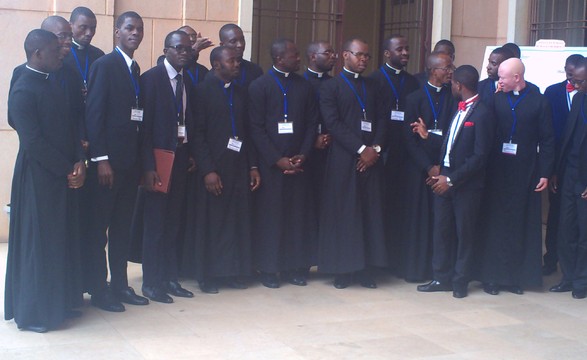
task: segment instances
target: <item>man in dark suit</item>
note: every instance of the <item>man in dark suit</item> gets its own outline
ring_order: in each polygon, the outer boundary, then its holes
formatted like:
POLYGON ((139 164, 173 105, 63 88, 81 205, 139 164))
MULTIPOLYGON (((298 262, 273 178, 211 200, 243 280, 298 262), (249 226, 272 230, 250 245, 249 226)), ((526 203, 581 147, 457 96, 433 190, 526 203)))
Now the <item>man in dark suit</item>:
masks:
POLYGON ((113 52, 98 59, 90 69, 86 107, 86 124, 90 148, 91 161, 88 171, 88 186, 92 194, 91 208, 93 209, 86 236, 87 266, 87 287, 92 297, 92 305, 107 311, 121 312, 125 310, 121 302, 138 305, 147 305, 149 300, 135 294, 134 290, 128 286, 127 264, 130 236, 130 227, 136 195, 139 176, 139 139, 138 132, 143 119, 143 110, 139 108, 139 67, 132 57, 142 40, 144 31, 142 18, 136 12, 126 12, 117 17, 115 33, 116 47, 113 52), (107 241, 111 279, 108 287, 105 248, 107 241))
POLYGON ((498 47, 491 52, 488 58, 488 64, 486 68, 487 74, 487 78, 479 82, 478 91, 480 97, 480 101, 489 107, 493 106, 493 98, 497 90, 499 77, 498 74, 499 65, 504 61, 514 56, 512 52, 507 49, 500 47, 498 47))
POLYGON ((562 175, 562 184, 559 180, 561 199, 558 240, 558 250, 559 260, 563 277, 561 283, 551 288, 550 292, 562 292, 571 291, 574 299, 584 299, 587 295, 587 114, 585 109, 587 102, 587 60, 583 61, 575 67, 572 82, 575 88, 579 91, 575 96, 565 129, 557 159, 556 173, 562 175))
POLYGON ((143 282, 142 291, 145 296, 154 301, 172 304, 173 300, 168 294, 181 297, 193 297, 193 293, 182 288, 178 281, 177 247, 181 234, 181 225, 185 215, 183 204, 186 196, 187 180, 190 156, 194 156, 192 142, 193 127, 189 94, 192 88, 184 86, 185 74, 184 68, 191 59, 191 47, 188 35, 182 31, 173 31, 166 36, 164 48, 165 60, 141 76, 141 102, 144 106, 144 128, 142 142, 142 157, 144 176, 144 184, 146 188, 144 207, 143 244, 143 282), (155 190, 161 183, 154 155, 155 148, 173 151, 175 155, 173 163, 169 193, 155 190))
MULTIPOLYGON (((579 54, 573 54, 566 59, 565 66, 566 79, 562 82, 550 86, 545 90, 544 94, 550 103, 552 112, 552 117, 555 139, 555 148, 560 151, 562 137, 571 107, 573 98, 577 91, 571 82, 575 68, 578 65, 583 61, 584 57, 579 54)), ((543 275, 549 275, 556 272, 558 263, 557 244, 558 222, 560 215, 560 195, 557 191, 557 185, 564 183, 563 179, 553 178, 550 184, 549 201, 549 209, 545 242, 546 252, 543 257, 543 275)))
MULTIPOLYGON (((418 291, 425 292, 453 290, 454 298, 462 298, 467 296, 467 287, 471 277, 473 245, 475 239, 482 192, 484 185, 486 161, 493 142, 494 124, 491 112, 479 99, 477 88, 479 76, 477 70, 469 65, 463 65, 455 71, 452 81, 452 92, 459 105, 449 128, 448 134, 444 137, 440 154, 440 175, 432 177, 431 181, 434 194, 434 214, 433 256, 432 263, 434 280, 427 284, 418 286, 418 291)), ((428 131, 418 131, 422 138, 428 138, 428 131)), ((417 123, 414 128, 418 130, 422 123, 417 123)))

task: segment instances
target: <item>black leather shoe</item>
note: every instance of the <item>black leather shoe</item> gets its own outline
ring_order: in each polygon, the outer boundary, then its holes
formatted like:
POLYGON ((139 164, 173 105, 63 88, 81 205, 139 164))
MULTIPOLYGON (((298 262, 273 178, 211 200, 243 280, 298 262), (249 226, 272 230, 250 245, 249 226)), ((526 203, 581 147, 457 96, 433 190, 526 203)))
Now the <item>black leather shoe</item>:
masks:
POLYGON ((452 285, 448 284, 443 284, 438 281, 434 280, 426 284, 420 285, 417 286, 417 291, 422 292, 434 292, 445 291, 449 291, 453 290, 452 285))
POLYGON ((290 284, 298 286, 306 286, 307 284, 305 277, 302 271, 293 271, 286 274, 287 280, 290 284))
POLYGON ((508 290, 512 293, 515 294, 519 295, 523 295, 524 293, 523 289, 519 286, 515 285, 513 286, 509 286, 508 290))
POLYGON ((261 273, 261 282, 263 286, 274 289, 280 287, 280 282, 278 277, 277 274, 271 273, 261 273))
POLYGON ((113 312, 124 312, 125 308, 123 304, 112 294, 110 290, 106 290, 102 292, 91 296, 91 305, 99 308, 106 311, 113 312))
POLYGON ((342 289, 346 288, 350 285, 351 281, 351 275, 349 274, 342 274, 335 276, 333 286, 337 289, 342 289))
POLYGON ((498 295, 500 290, 498 285, 494 283, 486 283, 483 285, 483 289, 487 294, 494 295, 498 295))
POLYGON ((166 289, 168 294, 179 297, 190 298, 194 297, 194 294, 190 291, 187 290, 182 287, 178 281, 169 281, 167 284, 167 289, 166 289))
POLYGON ((115 296, 120 300, 118 301, 125 303, 133 305, 148 305, 149 301, 147 298, 137 295, 132 287, 128 287, 123 290, 114 291, 115 296))
POLYGON ((548 290, 551 292, 568 292, 573 290, 572 283, 563 281, 558 284, 553 286, 548 290))
POLYGON ((225 285, 231 288, 236 289, 247 289, 247 286, 243 280, 237 277, 233 277, 229 278, 224 281, 225 285))
POLYGON ((168 295, 167 294, 163 288, 151 286, 142 286, 142 292, 144 296, 153 301, 163 303, 173 303, 173 299, 168 295))
POLYGON ((199 287, 202 292, 209 294, 218 294, 219 292, 218 288, 214 281, 210 280, 206 280, 208 281, 200 281, 199 283, 199 287))
POLYGON ((24 326, 20 326, 17 328, 23 331, 29 331, 39 333, 46 333, 48 330, 48 328, 44 326, 40 325, 28 325, 24 326))
POLYGON ((375 281, 371 275, 362 274, 359 282, 362 287, 372 289, 376 289, 377 287, 377 285, 375 281))
POLYGON ((572 292, 572 297, 575 299, 583 299, 587 297, 587 289, 573 289, 572 292))
POLYGON ((466 285, 453 285, 453 297, 456 298, 462 298, 467 297, 468 293, 468 290, 466 285))
POLYGON ((548 276, 556 272, 557 271, 557 267, 556 264, 554 265, 543 265, 542 268, 542 272, 543 276, 548 276))

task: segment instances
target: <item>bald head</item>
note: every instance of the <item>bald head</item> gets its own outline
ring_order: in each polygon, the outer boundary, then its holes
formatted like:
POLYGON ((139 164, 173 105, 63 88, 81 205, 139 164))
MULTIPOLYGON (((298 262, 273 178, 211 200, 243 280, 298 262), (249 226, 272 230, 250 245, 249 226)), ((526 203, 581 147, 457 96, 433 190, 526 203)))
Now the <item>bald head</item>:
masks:
POLYGON ((64 18, 60 16, 50 16, 44 20, 41 25, 41 29, 51 32, 57 36, 59 43, 61 47, 61 54, 63 59, 70 51, 72 40, 73 34, 71 24, 64 18))
POLYGON ((430 72, 433 69, 437 67, 442 67, 442 66, 447 60, 448 59, 452 60, 449 55, 443 52, 435 51, 428 56, 426 63, 427 70, 430 72))
POLYGON ((64 18, 60 16, 49 16, 43 21, 41 25, 41 29, 49 31, 55 33, 55 29, 56 30, 63 26, 68 26, 69 22, 64 18))
POLYGON ((517 58, 511 58, 502 62, 499 67, 498 71, 499 79, 499 83, 501 87, 503 92, 515 91, 519 91, 525 87, 525 82, 524 77, 525 67, 521 60, 517 58))

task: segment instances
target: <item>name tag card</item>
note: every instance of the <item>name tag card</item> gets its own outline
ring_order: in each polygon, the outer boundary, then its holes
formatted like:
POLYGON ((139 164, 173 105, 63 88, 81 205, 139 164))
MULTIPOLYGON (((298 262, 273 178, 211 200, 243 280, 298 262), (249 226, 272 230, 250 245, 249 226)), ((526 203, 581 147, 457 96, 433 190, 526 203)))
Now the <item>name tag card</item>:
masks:
POLYGON ((317 131, 318 134, 322 134, 322 124, 318 124, 317 131))
POLYGON ((362 120, 361 121, 361 130, 367 132, 372 132, 372 123, 368 121, 362 120))
POLYGON ((229 138, 229 140, 227 146, 228 149, 236 152, 240 152, 243 142, 234 138, 229 138))
POLYGON ((512 155, 516 155, 517 153, 517 144, 511 143, 503 143, 502 149, 502 153, 505 154, 512 155))
POLYGON ((131 111, 131 121, 142 122, 143 120, 143 109, 137 108, 132 108, 131 111))
POLYGON ((186 136, 186 129, 185 125, 178 125, 178 138, 185 138, 186 136))
POLYGON ((293 122, 279 122, 278 125, 278 134, 292 134, 294 133, 293 126, 293 122))
POLYGON ((403 122, 404 120, 404 113, 403 111, 393 110, 391 112, 391 120, 394 121, 399 121, 403 122))
POLYGON ((442 129, 431 129, 433 130, 428 130, 428 132, 435 135, 442 136, 443 134, 443 133, 442 129))

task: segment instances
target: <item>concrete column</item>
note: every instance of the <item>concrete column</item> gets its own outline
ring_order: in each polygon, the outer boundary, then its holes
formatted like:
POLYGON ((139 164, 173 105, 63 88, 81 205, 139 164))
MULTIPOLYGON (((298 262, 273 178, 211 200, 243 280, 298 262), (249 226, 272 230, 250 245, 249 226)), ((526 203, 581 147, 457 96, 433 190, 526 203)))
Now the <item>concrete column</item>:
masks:
POLYGON ((451 39, 452 5, 452 0, 434 0, 433 5, 433 17, 432 22, 431 43, 432 47, 437 42, 442 39, 451 39))

